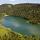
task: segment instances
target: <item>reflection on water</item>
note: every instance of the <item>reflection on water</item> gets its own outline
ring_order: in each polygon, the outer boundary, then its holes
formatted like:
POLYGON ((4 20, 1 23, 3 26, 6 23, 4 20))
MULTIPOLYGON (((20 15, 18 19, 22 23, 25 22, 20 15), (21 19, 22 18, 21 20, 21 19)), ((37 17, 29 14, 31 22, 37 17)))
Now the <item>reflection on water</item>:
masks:
POLYGON ((6 27, 11 28, 13 30, 17 32, 19 32, 23 34, 29 34, 27 35, 32 34, 40 34, 40 24, 35 24, 35 25, 27 23, 27 20, 24 19, 20 17, 10 16, 6 16, 5 18, 4 16, 4 21, 1 23, 6 27))

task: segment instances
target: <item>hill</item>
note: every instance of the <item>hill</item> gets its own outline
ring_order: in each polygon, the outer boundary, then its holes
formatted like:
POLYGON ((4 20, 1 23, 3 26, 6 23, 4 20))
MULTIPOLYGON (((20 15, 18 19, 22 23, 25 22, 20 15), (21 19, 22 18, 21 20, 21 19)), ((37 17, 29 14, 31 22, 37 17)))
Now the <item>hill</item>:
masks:
POLYGON ((14 5, 10 4, 4 4, 0 5, 0 13, 6 13, 7 15, 18 16, 24 17, 26 19, 30 21, 30 23, 36 24, 40 24, 40 4, 32 4, 28 3, 24 3, 22 4, 18 4, 14 5))
POLYGON ((5 27, 1 25, 0 26, 0 40, 25 40, 23 36, 24 35, 22 35, 19 33, 17 33, 13 31, 12 30, 5 27))
POLYGON ((19 33, 15 32, 8 28, 7 28, 0 24, 0 40, 40 40, 40 35, 33 35, 35 34, 31 35, 23 35, 19 33))
POLYGON ((0 26, 0 40, 39 40, 40 39, 40 35, 36 34, 37 35, 32 34, 34 35, 23 35, 19 33, 12 31, 12 30, 1 25, 0 26))

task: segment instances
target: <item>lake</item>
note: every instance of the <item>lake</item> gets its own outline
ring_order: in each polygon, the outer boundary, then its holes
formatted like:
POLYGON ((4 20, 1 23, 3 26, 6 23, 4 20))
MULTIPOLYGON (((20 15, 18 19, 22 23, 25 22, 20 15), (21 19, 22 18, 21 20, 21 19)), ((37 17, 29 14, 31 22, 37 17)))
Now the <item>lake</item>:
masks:
POLYGON ((40 24, 34 24, 28 23, 28 21, 22 17, 12 16, 6 16, 2 19, 5 19, 2 21, 2 25, 3 25, 8 28, 10 28, 14 31, 22 34, 28 35, 35 34, 39 34, 40 36, 40 24))

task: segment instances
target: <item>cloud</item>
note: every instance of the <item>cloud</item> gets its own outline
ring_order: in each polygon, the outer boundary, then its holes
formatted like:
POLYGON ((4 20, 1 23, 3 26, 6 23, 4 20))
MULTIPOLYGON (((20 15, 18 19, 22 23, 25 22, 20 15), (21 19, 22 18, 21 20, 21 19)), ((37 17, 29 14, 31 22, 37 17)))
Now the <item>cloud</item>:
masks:
POLYGON ((14 4, 25 3, 36 3, 40 4, 40 0, 7 0, 3 1, 5 0, 0 0, 0 5, 5 3, 10 4, 14 4))
POLYGON ((8 0, 11 1, 16 1, 14 0, 8 0))
POLYGON ((1 4, 0 3, 0 5, 1 5, 1 4))

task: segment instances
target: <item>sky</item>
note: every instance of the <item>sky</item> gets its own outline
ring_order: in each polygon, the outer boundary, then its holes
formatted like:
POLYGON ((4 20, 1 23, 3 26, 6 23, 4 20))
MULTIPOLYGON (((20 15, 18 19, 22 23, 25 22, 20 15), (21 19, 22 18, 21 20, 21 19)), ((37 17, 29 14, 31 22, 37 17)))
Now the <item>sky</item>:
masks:
POLYGON ((40 5, 40 0, 0 0, 0 5, 5 3, 6 5, 6 3, 9 4, 13 4, 24 3, 39 3, 40 5))

